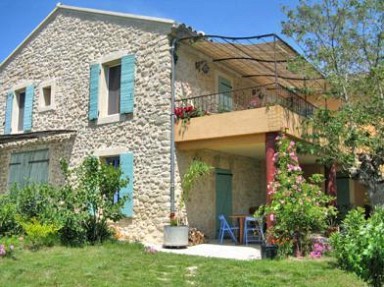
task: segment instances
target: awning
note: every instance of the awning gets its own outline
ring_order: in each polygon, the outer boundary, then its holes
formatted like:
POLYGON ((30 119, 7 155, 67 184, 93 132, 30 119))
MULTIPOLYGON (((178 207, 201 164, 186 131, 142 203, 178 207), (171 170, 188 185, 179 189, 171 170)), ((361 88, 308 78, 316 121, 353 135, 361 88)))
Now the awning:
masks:
POLYGON ((307 90, 313 94, 322 94, 326 89, 326 82, 322 74, 318 71, 295 50, 288 44, 275 34, 268 34, 259 36, 238 38, 234 37, 196 35, 183 38, 178 41, 183 45, 187 45, 211 58, 213 62, 221 62, 244 78, 254 79, 258 83, 262 85, 270 85, 277 84, 282 87, 299 92, 307 90), (297 68, 294 72, 288 66, 294 62, 297 68))

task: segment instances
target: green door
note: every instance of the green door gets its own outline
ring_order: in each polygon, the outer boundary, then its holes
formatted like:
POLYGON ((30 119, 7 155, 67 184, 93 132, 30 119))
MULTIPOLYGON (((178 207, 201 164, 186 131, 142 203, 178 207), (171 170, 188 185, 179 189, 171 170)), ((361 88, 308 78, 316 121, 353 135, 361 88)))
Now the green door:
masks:
POLYGON ((340 208, 348 208, 350 204, 349 183, 349 178, 345 177, 338 177, 336 181, 337 185, 337 204, 339 207, 340 208))
POLYGON ((232 91, 232 87, 230 81, 222 77, 219 77, 218 80, 219 103, 219 112, 225 112, 232 111, 233 107, 232 91))
POLYGON ((216 169, 216 229, 217 233, 220 227, 218 217, 222 213, 228 221, 229 217, 232 213, 232 175, 230 170, 216 169))

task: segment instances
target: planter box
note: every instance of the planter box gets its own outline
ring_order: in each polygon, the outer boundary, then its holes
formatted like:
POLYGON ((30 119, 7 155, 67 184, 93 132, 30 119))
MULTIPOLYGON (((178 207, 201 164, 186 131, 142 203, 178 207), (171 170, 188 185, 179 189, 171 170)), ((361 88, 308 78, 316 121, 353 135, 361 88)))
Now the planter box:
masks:
POLYGON ((164 241, 163 245, 164 247, 175 248, 186 248, 188 245, 188 237, 189 227, 187 226, 165 226, 164 229, 164 241))
POLYGON ((277 255, 277 249, 278 249, 277 245, 263 244, 261 246, 261 253, 262 259, 274 259, 277 255))

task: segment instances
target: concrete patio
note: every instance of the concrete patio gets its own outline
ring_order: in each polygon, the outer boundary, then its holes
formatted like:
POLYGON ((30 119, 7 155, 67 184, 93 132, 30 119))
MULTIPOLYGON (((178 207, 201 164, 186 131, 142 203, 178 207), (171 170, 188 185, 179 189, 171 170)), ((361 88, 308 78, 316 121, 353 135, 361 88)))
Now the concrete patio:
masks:
POLYGON ((246 246, 242 245, 235 245, 230 241, 224 242, 224 244, 218 244, 217 241, 210 241, 212 242, 187 247, 189 248, 165 248, 162 246, 153 246, 157 251, 178 254, 179 254, 208 257, 216 258, 220 258, 240 260, 252 260, 261 259, 261 248, 259 244, 254 244, 246 246))

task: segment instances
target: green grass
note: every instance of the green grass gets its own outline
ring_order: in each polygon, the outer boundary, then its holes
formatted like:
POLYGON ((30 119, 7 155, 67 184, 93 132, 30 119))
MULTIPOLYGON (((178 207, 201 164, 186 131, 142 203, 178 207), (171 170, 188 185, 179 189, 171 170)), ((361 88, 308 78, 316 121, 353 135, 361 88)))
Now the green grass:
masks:
POLYGON ((17 251, 15 260, 8 258, 0 259, 0 286, 72 286, 130 286, 253 286, 309 286, 313 287, 320 286, 333 287, 352 286, 366 286, 363 282, 353 275, 334 268, 330 259, 324 260, 291 260, 271 261, 267 260, 243 261, 216 259, 161 253, 151 254, 145 253, 141 245, 120 243, 109 243, 102 246, 78 248, 55 247, 34 252, 28 251, 17 251))

